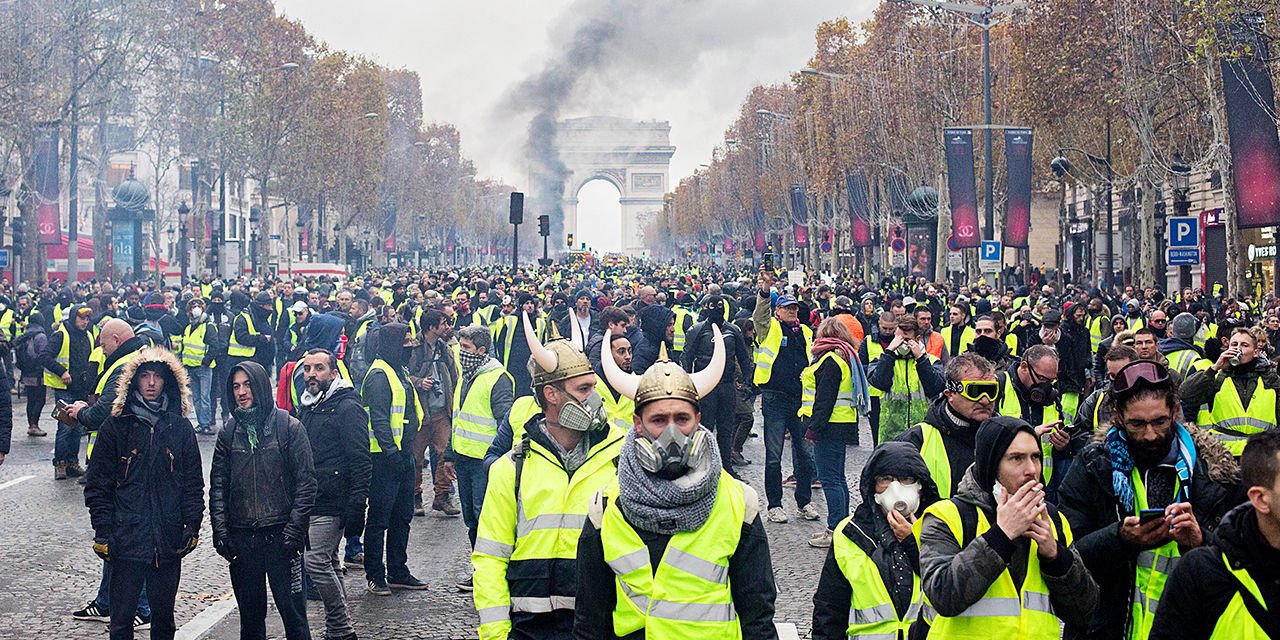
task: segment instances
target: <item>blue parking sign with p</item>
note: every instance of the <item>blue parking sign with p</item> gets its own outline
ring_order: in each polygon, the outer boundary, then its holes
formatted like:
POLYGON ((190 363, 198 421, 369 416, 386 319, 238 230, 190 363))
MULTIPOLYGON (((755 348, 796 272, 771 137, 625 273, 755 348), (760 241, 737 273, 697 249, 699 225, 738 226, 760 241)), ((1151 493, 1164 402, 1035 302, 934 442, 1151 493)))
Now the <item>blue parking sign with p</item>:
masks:
POLYGON ((1198 225, 1199 221, 1197 217, 1169 217, 1168 222, 1168 231, 1167 236, 1170 247, 1199 247, 1199 240, 1198 225))
POLYGON ((1001 257, 1001 242, 997 241, 982 241, 981 245, 980 260, 998 261, 1001 257))

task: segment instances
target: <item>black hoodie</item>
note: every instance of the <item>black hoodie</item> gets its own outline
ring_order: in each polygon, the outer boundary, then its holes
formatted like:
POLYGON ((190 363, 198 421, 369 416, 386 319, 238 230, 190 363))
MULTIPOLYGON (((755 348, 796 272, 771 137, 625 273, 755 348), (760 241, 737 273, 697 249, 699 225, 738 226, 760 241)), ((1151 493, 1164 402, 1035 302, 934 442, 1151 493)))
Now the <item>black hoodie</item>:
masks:
MULTIPOLYGON (((418 412, 408 405, 404 408, 404 428, 400 445, 396 445, 390 423, 392 394, 390 384, 383 371, 371 367, 363 382, 361 391, 362 401, 369 414, 370 427, 382 451, 375 458, 399 452, 412 457, 411 449, 403 448, 415 440, 419 427, 418 412)), ((405 365, 405 355, 404 339, 409 326, 399 323, 392 323, 381 327, 377 335, 377 359, 385 361, 395 372, 400 384, 407 390, 412 387, 405 365)), ((418 402, 418 394, 406 392, 405 398, 406 405, 418 402)))

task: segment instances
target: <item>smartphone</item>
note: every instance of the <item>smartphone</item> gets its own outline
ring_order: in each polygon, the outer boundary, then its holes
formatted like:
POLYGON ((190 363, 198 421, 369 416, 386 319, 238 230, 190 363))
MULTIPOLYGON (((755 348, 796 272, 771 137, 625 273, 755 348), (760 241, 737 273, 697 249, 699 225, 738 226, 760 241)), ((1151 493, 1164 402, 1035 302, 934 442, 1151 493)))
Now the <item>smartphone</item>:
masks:
POLYGON ((57 419, 59 412, 64 410, 71 405, 60 399, 55 399, 55 406, 52 411, 50 417, 57 419))
POLYGON ((1142 509, 1139 514, 1140 524, 1146 524, 1153 520, 1159 519, 1163 519, 1165 515, 1165 509, 1142 509))
POLYGON ((774 271, 774 257, 773 253, 764 253, 762 261, 762 268, 770 271, 774 271))

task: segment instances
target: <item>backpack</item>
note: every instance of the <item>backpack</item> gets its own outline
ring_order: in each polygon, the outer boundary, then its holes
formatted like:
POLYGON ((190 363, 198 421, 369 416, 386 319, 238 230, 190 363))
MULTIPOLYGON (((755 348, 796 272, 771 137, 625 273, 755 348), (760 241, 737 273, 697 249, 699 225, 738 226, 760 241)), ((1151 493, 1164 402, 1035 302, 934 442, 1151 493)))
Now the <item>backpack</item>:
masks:
POLYGON ((24 372, 36 370, 40 368, 39 359, 39 354, 35 352, 35 342, 34 338, 37 334, 42 332, 26 332, 20 336, 14 343, 13 348, 17 364, 20 370, 24 372))

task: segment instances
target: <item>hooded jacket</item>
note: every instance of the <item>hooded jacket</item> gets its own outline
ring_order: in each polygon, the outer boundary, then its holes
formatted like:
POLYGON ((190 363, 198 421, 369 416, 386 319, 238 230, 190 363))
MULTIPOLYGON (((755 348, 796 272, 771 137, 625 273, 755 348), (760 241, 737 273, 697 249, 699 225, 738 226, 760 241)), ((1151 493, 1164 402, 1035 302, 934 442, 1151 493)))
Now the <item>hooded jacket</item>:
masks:
POLYGON ((239 371, 247 375, 257 409, 264 412, 257 447, 251 447, 245 426, 233 417, 217 435, 211 467, 209 502, 215 547, 228 543, 232 529, 257 529, 282 526, 285 540, 305 541, 316 492, 312 453, 305 429, 299 421, 274 405, 269 380, 265 370, 256 362, 244 361, 231 368, 224 400, 230 407, 237 407, 231 382, 239 371))
MULTIPOLYGON (((1117 638, 1123 636, 1131 611, 1131 602, 1137 557, 1141 550, 1121 540, 1119 530, 1120 518, 1134 514, 1126 512, 1115 495, 1109 449, 1105 441, 1107 429, 1100 427, 1093 437, 1093 441, 1077 455, 1058 489, 1061 512, 1071 524, 1077 550, 1099 585, 1100 606, 1090 620, 1069 622, 1064 638, 1117 638)), ((1191 478, 1190 502, 1207 544, 1214 542, 1213 532, 1222 517, 1234 502, 1238 469, 1230 453, 1211 435, 1195 427, 1187 427, 1196 446, 1197 456, 1191 478)))
MULTIPOLYGON (((633 351, 632 372, 641 375, 656 362, 659 356, 661 344, 666 343, 666 331, 674 317, 674 312, 663 306, 654 304, 645 307, 637 313, 641 331, 641 338, 638 344, 633 343, 633 351)), ((669 354, 672 349, 668 346, 669 354)))
MULTIPOLYGON (((116 391, 118 381, 122 375, 125 367, 121 366, 114 371, 104 385, 102 394, 92 404, 78 412, 77 420, 82 426, 91 431, 98 429, 108 418, 112 411, 115 403, 119 396, 116 391)), ((104 372, 121 359, 128 357, 148 347, 148 343, 141 337, 134 336, 119 345, 104 362, 103 367, 104 372)))
MULTIPOLYGON (((948 410, 948 403, 945 396, 940 396, 931 403, 923 421, 939 431, 946 451, 951 472, 951 484, 948 495, 954 495, 965 472, 974 461, 974 440, 978 425, 970 422, 957 422, 959 416, 948 410)), ((897 436, 894 440, 908 442, 919 452, 923 447, 924 436, 922 428, 916 424, 897 436)))
POLYGON ((1059 365, 1058 388, 1064 393, 1080 393, 1085 388, 1086 373, 1091 367, 1091 339, 1087 326, 1074 322, 1074 312, 1077 304, 1068 304, 1063 313, 1063 320, 1060 326, 1060 338, 1056 348, 1059 354, 1059 365))
MULTIPOLYGON (((938 492, 918 451, 906 443, 893 441, 876 446, 863 468, 859 486, 862 500, 848 524, 832 535, 847 537, 874 561, 880 573, 880 579, 889 591, 897 615, 904 616, 911 602, 913 575, 919 573, 919 554, 914 535, 899 541, 889 525, 885 511, 875 501, 876 475, 891 475, 898 478, 915 477, 921 484, 921 495, 917 515, 938 499, 938 492)), ((812 636, 816 640, 844 640, 849 622, 849 611, 853 588, 837 563, 833 547, 828 552, 813 599, 814 606, 812 636)), ((855 585, 861 590, 867 585, 855 585)))
MULTIPOLYGON (((728 361, 716 388, 732 390, 737 379, 736 372, 740 369, 744 371, 754 371, 754 365, 740 330, 734 324, 722 321, 717 323, 721 331, 726 354, 726 361, 736 360, 737 366, 728 361)), ((681 364, 686 371, 697 372, 708 365, 714 352, 714 334, 708 320, 693 324, 686 334, 685 348, 681 353, 681 364)))
MULTIPOLYGON (((404 429, 399 450, 412 458, 410 443, 414 442, 419 428, 417 412, 407 403, 419 401, 416 393, 409 393, 412 384, 405 367, 404 338, 408 329, 407 325, 394 323, 380 327, 378 334, 377 360, 383 360, 395 371, 399 382, 405 389, 404 429)), ((390 425, 392 395, 390 383, 382 371, 370 368, 361 388, 362 402, 369 414, 369 425, 382 450, 381 457, 398 452, 390 425)))
POLYGON ((328 350, 336 354, 345 323, 342 319, 330 314, 316 314, 311 317, 308 323, 303 344, 306 349, 319 348, 328 350))
POLYGON ((1166 583, 1150 636, 1152 640, 1198 640, 1210 638, 1220 618, 1231 600, 1240 589, 1240 584, 1223 563, 1223 554, 1231 563, 1232 569, 1245 569, 1257 585, 1265 603, 1280 602, 1280 551, 1270 545, 1259 529, 1257 511, 1247 502, 1236 507, 1223 518, 1216 531, 1215 541, 1192 550, 1184 555, 1166 583))
POLYGON ((110 416, 102 425, 87 470, 85 497, 95 537, 107 539, 111 558, 159 564, 176 561, 187 534, 198 534, 204 511, 204 486, 200 452, 192 426, 185 417, 192 409, 187 373, 176 357, 166 349, 154 347, 143 351, 119 369, 110 416), (163 392, 167 398, 167 408, 153 425, 135 415, 130 396, 137 388, 135 379, 140 366, 158 364, 165 380, 163 392))
POLYGON ((306 431, 311 448, 316 482, 316 494, 311 516, 343 516, 362 512, 368 495, 371 473, 371 467, 367 427, 369 416, 360 402, 360 397, 348 381, 339 376, 335 378, 326 394, 313 407, 300 406, 301 422, 306 431))

